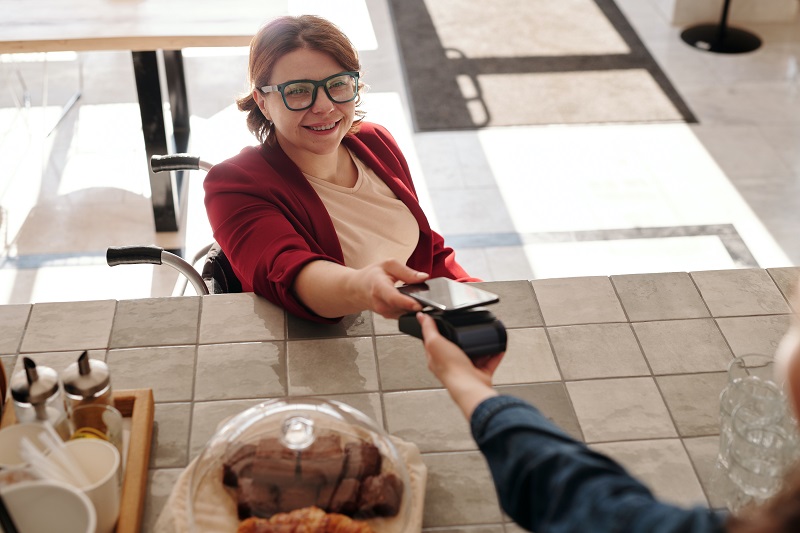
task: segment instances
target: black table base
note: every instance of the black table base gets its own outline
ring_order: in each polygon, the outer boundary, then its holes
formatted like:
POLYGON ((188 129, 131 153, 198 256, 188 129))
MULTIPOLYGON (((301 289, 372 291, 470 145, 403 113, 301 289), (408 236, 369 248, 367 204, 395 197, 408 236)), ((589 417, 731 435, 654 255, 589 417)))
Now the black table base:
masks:
POLYGON ((762 42, 759 37, 745 30, 729 27, 727 23, 730 5, 730 0, 725 0, 723 6, 720 22, 716 24, 702 24, 688 28, 681 33, 681 40, 698 49, 717 53, 734 54, 750 52, 759 48, 762 42))

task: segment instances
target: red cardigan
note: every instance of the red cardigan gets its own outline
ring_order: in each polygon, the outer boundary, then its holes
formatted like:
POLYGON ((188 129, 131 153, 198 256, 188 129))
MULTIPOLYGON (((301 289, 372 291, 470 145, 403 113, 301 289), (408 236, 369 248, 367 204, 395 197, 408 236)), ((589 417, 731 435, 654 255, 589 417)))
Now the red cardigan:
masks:
MULTIPOLYGON (((272 148, 262 145, 258 147, 247 147, 238 155, 214 166, 204 180, 206 210, 216 240, 225 252, 242 284, 243 290, 254 292, 300 317, 330 324, 339 320, 321 317, 304 306, 294 294, 293 285, 296 276, 308 262, 323 260, 344 264, 343 255, 337 235, 324 204, 298 168, 279 146, 272 148)), ((445 245, 442 237, 432 230, 419 204, 408 166, 394 139, 382 126, 363 122, 358 134, 345 136, 343 143, 380 177, 410 210, 419 225, 419 243, 406 264, 433 277, 445 277, 461 281, 480 281, 470 277, 456 261, 454 251, 445 245)))

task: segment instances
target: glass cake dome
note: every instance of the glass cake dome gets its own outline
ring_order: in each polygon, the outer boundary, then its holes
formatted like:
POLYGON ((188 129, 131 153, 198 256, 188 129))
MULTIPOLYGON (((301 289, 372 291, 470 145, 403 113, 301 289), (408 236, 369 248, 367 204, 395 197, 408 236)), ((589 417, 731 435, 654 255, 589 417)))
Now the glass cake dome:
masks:
POLYGON ((187 514, 189 531, 235 531, 246 521, 286 519, 286 512, 293 519, 313 513, 318 517, 324 512, 339 520, 366 521, 376 533, 406 531, 412 504, 411 485, 405 461, 391 437, 370 418, 346 404, 331 400, 303 398, 270 400, 250 408, 227 420, 210 439, 195 462, 188 485, 187 514))

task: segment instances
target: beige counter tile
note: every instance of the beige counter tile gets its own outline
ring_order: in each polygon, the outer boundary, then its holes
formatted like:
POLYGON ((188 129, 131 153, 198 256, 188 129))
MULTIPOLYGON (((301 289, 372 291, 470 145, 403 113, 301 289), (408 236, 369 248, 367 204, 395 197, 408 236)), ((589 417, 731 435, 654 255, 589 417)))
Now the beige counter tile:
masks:
POLYGON ((566 386, 587 443, 609 441, 671 437, 677 436, 674 426, 664 403, 652 378, 619 378, 613 379, 567 382, 566 386))
POLYGON ((658 499, 680 506, 708 505, 705 494, 692 466, 691 462, 679 439, 667 439, 665 440, 650 440, 630 442, 616 442, 593 445, 593 448, 610 456, 624 466, 634 476, 650 488, 658 499))
POLYGON ((113 318, 117 302, 112 300, 90 301, 34 304, 31 313, 20 351, 22 353, 69 350, 99 349, 108 347, 113 318))
POLYGON ((543 325, 543 318, 532 287, 528 281, 522 280, 518 281, 502 281, 474 283, 478 287, 498 295, 499 303, 486 306, 496 317, 502 321, 506 328, 520 328, 537 327, 543 325))
POLYGON ((375 343, 381 382, 382 391, 409 390, 429 388, 438 388, 442 385, 429 370, 423 344, 421 340, 409 335, 397 335, 393 336, 380 336, 375 338, 375 343))
POLYGON ((342 338, 333 339, 288 341, 287 346, 288 390, 290 395, 320 395, 378 391, 377 367, 372 337, 342 338))
POLYGON ((719 398, 722 391, 727 385, 727 372, 685 375, 659 376, 656 380, 681 437, 688 437, 718 434, 720 421, 719 398))
POLYGON ((170 402, 191 401, 193 396, 193 388, 196 346, 188 346, 117 349, 109 351, 106 359, 115 389, 127 389, 152 388, 155 402, 170 402))
POLYGON ((733 356, 713 319, 685 320, 634 323, 633 327, 654 374, 665 374, 724 371, 733 356))
POLYGON ((591 325, 552 327, 548 330, 558 362, 565 380, 577 380, 595 378, 637 376, 650 375, 650 370, 629 324, 593 324, 591 325))
POLYGON ((218 430, 222 423, 252 407, 268 400, 264 399, 251 399, 247 400, 234 400, 203 402, 193 402, 191 432, 188 451, 190 462, 199 455, 208 441, 218 430))
POLYGON ((379 393, 376 392, 372 393, 362 393, 339 395, 335 394, 331 395, 327 395, 319 398, 326 400, 334 400, 345 404, 355 409, 365 415, 380 428, 385 428, 381 397, 379 393))
POLYGON ((386 424, 389 432, 403 439, 416 443, 422 453, 431 452, 473 450, 477 448, 470 432, 469 425, 456 405, 444 389, 436 390, 401 392, 384 394, 384 402, 386 417, 386 424))
POLYGON ((199 344, 280 340, 285 338, 285 314, 283 310, 251 292, 243 294, 227 294, 202 296, 199 344))
POLYGON ((341 321, 335 324, 323 324, 298 318, 291 314, 287 314, 287 319, 288 339, 292 340, 303 339, 366 336, 373 334, 372 317, 372 313, 367 310, 359 314, 354 314, 343 317, 341 321))
POLYGON ((534 280, 532 284, 545 322, 548 326, 611 322, 626 322, 626 317, 609 278, 608 277, 590 277, 534 280))
POLYGON ((719 436, 708 436, 709 437, 686 438, 683 442, 697 473, 700 482, 706 494, 710 506, 718 510, 726 507, 724 492, 720 483, 721 479, 716 468, 716 461, 719 449, 719 436))
POLYGON ((177 297, 173 298, 156 298, 119 301, 111 334, 110 348, 196 344, 197 340, 201 298, 197 297, 177 297))
POLYGON ((499 523, 502 517, 494 486, 485 459, 478 451, 472 452, 433 454, 424 454, 423 459, 428 469, 423 523, 423 527, 430 527, 469 524, 499 523))
POLYGON ((155 405, 152 443, 150 463, 151 468, 160 468, 185 467, 188 463, 188 451, 187 447, 189 440, 191 413, 191 403, 160 403, 155 405))
POLYGON ((375 335, 396 335, 401 333, 398 326, 398 320, 394 319, 388 319, 372 312, 371 317, 375 335))
POLYGON ((148 471, 147 490, 143 514, 141 531, 154 531, 156 522, 183 470, 182 468, 171 468, 167 469, 157 469, 148 471))
POLYGON ((658 274, 645 274, 610 276, 623 306, 630 320, 635 321, 666 320, 680 318, 698 318, 710 316, 709 312, 690 276, 686 273, 662 273, 658 274))
POLYGON ((734 270, 692 272, 691 275, 698 287, 702 296, 713 316, 739 316, 789 313, 789 307, 780 291, 766 271, 759 269, 742 269, 734 270))
POLYGON ((508 339, 506 352, 493 377, 493 384, 498 385, 559 381, 561 376, 545 332, 544 328, 527 328, 523 329, 511 329, 507 330, 508 339))
POLYGON ((286 395, 286 369, 285 342, 274 342, 201 345, 197 348, 196 378, 194 384, 194 401, 257 398, 281 396, 286 395))
POLYGON ((519 398, 535 406, 550 420, 575 439, 583 441, 584 437, 573 406, 564 383, 557 382, 555 383, 542 383, 515 385, 497 386, 496 390, 501 394, 505 394, 519 398))
POLYGON ((772 268, 767 270, 782 293, 796 311, 800 312, 800 308, 796 307, 800 304, 800 299, 794 296, 796 291, 800 290, 800 267, 786 267, 782 268, 772 268))
POLYGON ((0 354, 14 355, 18 352, 32 306, 29 304, 5 306, 0 307, 0 354))
POLYGON ((791 321, 791 315, 776 315, 770 316, 720 318, 715 320, 736 357, 747 354, 762 354, 772 356, 776 353, 778 344, 787 331, 791 321))

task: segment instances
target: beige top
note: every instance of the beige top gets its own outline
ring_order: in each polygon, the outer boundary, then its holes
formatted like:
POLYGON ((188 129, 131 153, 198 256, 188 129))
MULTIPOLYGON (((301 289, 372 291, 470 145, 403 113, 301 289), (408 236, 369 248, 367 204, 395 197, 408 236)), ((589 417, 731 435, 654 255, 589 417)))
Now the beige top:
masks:
POLYGON ((341 244, 346 265, 353 268, 359 268, 391 258, 405 264, 417 246, 419 235, 419 226, 408 208, 374 172, 348 150, 358 170, 356 185, 351 188, 339 186, 307 174, 305 176, 321 198, 331 218, 341 244))

